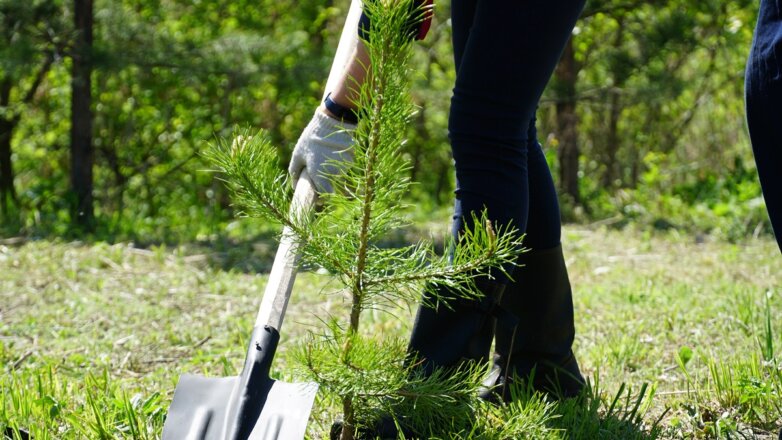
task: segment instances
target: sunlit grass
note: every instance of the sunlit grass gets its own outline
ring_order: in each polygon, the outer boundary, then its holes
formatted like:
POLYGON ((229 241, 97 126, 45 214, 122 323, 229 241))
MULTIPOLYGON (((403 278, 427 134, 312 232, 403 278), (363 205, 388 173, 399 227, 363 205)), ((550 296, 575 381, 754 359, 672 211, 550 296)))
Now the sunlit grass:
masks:
MULTIPOLYGON (((569 402, 553 403, 527 393, 515 407, 479 408, 480 421, 471 433, 452 434, 457 438, 502 438, 523 430, 528 438, 774 438, 782 417, 782 374, 779 363, 782 331, 782 258, 772 241, 751 241, 744 244, 701 243, 688 236, 638 234, 631 230, 614 231, 566 228, 563 240, 575 296, 577 327, 576 352, 594 387, 591 394, 569 402)), ((34 439, 118 438, 157 439, 178 377, 185 372, 221 376, 237 373, 267 276, 247 270, 268 261, 275 244, 239 245, 230 253, 195 247, 136 249, 131 246, 32 241, 21 244, 0 246, 0 396, 0 429, 12 438, 21 438, 28 431, 34 439)), ((308 270, 297 280, 273 374, 293 381, 292 354, 297 343, 327 315, 346 312, 344 297, 327 275, 308 270)), ((391 316, 380 313, 368 315, 365 323, 374 332, 406 338, 413 311, 402 309, 391 316)), ((335 403, 319 397, 308 429, 312 438, 323 438, 339 409, 335 403)))

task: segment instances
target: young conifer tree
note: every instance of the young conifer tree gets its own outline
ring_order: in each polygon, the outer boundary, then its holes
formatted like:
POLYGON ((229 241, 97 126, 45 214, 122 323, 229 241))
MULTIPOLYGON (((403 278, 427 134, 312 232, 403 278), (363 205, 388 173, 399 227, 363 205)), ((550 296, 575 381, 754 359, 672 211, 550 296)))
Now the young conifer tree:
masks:
POLYGON ((320 196, 321 209, 312 215, 289 216, 292 188, 287 175, 279 168, 277 152, 264 133, 238 132, 232 140, 218 142, 209 154, 234 190, 234 199, 248 216, 270 220, 287 227, 302 253, 302 263, 324 267, 338 282, 341 291, 347 291, 350 304, 348 317, 323 317, 327 327, 320 334, 312 334, 299 352, 305 372, 321 385, 321 390, 336 396, 342 404, 343 426, 341 440, 353 439, 358 428, 372 423, 381 413, 404 419, 404 424, 423 431, 432 426, 458 426, 460 418, 464 420, 485 368, 474 365, 424 375, 417 371, 418 362, 406 352, 404 341, 361 332, 362 314, 369 310, 391 311, 396 308, 417 303, 425 291, 429 306, 446 306, 451 299, 481 297, 474 281, 477 276, 492 276, 515 262, 522 246, 517 231, 488 222, 485 215, 474 220, 475 228, 463 232, 457 241, 448 244, 448 255, 437 256, 432 242, 425 241, 399 248, 382 248, 376 244, 391 231, 407 226, 405 197, 410 186, 409 165, 401 153, 406 127, 415 111, 409 96, 409 63, 412 47, 409 31, 412 0, 375 0, 363 4, 372 18, 369 41, 365 41, 371 59, 366 80, 359 90, 357 102, 361 119, 354 133, 354 161, 330 164, 335 171, 328 176, 337 192, 320 196), (440 296, 447 286, 448 298, 440 296))

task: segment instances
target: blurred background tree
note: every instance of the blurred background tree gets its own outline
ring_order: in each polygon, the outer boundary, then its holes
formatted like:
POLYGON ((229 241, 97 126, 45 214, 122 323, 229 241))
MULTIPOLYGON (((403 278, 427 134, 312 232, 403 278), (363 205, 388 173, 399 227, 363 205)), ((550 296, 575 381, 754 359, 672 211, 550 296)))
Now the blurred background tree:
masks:
MULTIPOLYGON (((73 115, 71 87, 84 31, 75 25, 76 1, 0 0, 0 203, 4 235, 93 235, 98 238, 165 241, 209 239, 225 234, 232 211, 223 186, 213 181, 200 152, 215 135, 227 135, 235 124, 266 129, 279 151, 281 168, 319 100, 348 5, 348 0, 269 1, 94 0, 90 68, 91 116, 84 109, 73 115), (87 117, 91 123, 93 221, 81 226, 71 215, 76 190, 71 183, 72 120, 87 117)), ((654 228, 669 228, 732 239, 770 232, 744 125, 742 93, 744 64, 749 48, 757 7, 754 2, 590 0, 539 108, 539 132, 560 190, 566 221, 605 221, 618 225, 630 222, 654 228)), ((447 137, 447 112, 454 75, 450 45, 449 0, 438 2, 434 27, 415 52, 414 102, 421 108, 410 127, 410 141, 405 148, 412 162, 411 177, 420 183, 409 196, 420 205, 423 216, 451 204, 453 175, 447 137)))

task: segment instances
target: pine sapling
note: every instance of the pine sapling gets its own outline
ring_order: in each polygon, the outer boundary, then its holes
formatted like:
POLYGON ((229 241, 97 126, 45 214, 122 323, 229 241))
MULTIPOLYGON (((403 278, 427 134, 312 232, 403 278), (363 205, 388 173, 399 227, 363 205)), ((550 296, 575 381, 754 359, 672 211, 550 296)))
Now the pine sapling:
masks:
POLYGON ((394 230, 407 226, 405 197, 410 187, 410 165, 401 154, 406 127, 415 111, 409 96, 409 62, 412 46, 409 35, 411 16, 422 17, 425 11, 415 9, 411 0, 376 0, 363 4, 371 18, 370 39, 365 42, 370 58, 365 82, 356 88, 360 120, 354 132, 354 161, 331 163, 329 178, 336 192, 320 195, 321 209, 313 215, 289 216, 292 184, 278 165, 278 156, 264 132, 236 132, 233 141, 220 140, 208 153, 234 191, 234 199, 247 216, 258 217, 284 225, 298 244, 305 264, 324 267, 336 280, 349 299, 348 317, 322 317, 327 324, 322 333, 311 334, 299 353, 304 372, 342 402, 343 440, 353 439, 357 429, 370 423, 380 414, 404 417, 405 424, 421 429, 466 419, 465 412, 479 385, 484 366, 471 365, 424 375, 415 369, 419 362, 405 351, 405 342, 396 338, 383 338, 360 331, 362 316, 369 310, 389 311, 419 302, 424 292, 430 306, 444 306, 455 298, 474 299, 481 298, 474 281, 477 277, 491 277, 514 263, 521 249, 519 236, 514 229, 490 223, 484 214, 474 220, 474 227, 463 232, 457 241, 450 241, 447 256, 437 256, 431 240, 397 248, 380 247, 377 243, 394 230), (443 286, 449 293, 447 298, 442 296, 443 286))

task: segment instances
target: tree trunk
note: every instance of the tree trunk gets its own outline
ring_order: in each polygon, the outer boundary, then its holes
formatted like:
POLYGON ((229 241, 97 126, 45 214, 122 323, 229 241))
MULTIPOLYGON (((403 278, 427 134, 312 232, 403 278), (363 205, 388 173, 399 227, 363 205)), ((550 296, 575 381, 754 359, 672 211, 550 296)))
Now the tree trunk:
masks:
POLYGON ((556 126, 559 143, 558 149, 559 169, 559 179, 560 193, 567 195, 576 205, 581 203, 578 178, 580 153, 578 142, 578 118, 576 112, 576 84, 579 67, 575 58, 575 54, 571 36, 566 45, 559 63, 555 71, 555 78, 559 91, 556 107, 556 126))
MULTIPOLYGON (((19 204, 14 184, 14 175, 11 143, 14 131, 20 121, 20 112, 7 111, 5 115, 0 118, 0 213, 3 219, 8 219, 9 211, 8 201, 18 208, 19 204)), ((41 67, 35 76, 29 88, 20 100, 20 104, 28 104, 32 102, 40 86, 54 61, 54 56, 52 52, 48 52, 41 67)), ((11 109, 11 91, 14 86, 14 80, 6 76, 0 83, 0 108, 11 109)))
POLYGON ((430 141, 430 135, 426 128, 425 123, 426 121, 425 108, 421 106, 415 118, 415 128, 417 133, 418 141, 414 144, 411 156, 412 161, 410 171, 410 177, 411 181, 417 181, 419 172, 420 171, 424 152, 424 145, 429 145, 430 141))
POLYGON ((71 175, 72 205, 71 218, 72 224, 86 231, 92 230, 94 221, 93 215, 93 174, 94 154, 92 142, 91 81, 91 55, 93 36, 93 0, 74 0, 74 23, 77 34, 72 59, 72 75, 71 84, 72 88, 71 109, 71 175))
MULTIPOLYGON (((0 211, 3 219, 7 220, 9 212, 9 201, 15 205, 17 204, 17 199, 14 184, 14 177, 13 166, 11 156, 12 155, 11 144, 13 130, 16 124, 16 118, 9 119, 7 116, 0 118, 0 211)), ((6 78, 0 85, 0 107, 8 108, 10 101, 10 94, 12 83, 10 79, 6 78)))
POLYGON ((610 91, 609 112, 609 119, 608 130, 606 138, 606 148, 604 160, 605 168, 602 180, 602 184, 604 188, 609 189, 616 187, 616 181, 619 177, 617 157, 620 141, 618 133, 618 124, 621 111, 619 90, 614 88, 610 91))
POLYGON ((14 185, 14 174, 12 160, 11 140, 13 127, 13 123, 4 119, 0 119, 0 209, 3 219, 8 219, 9 211, 9 202, 17 206, 17 198, 14 185))
MULTIPOLYGON (((609 92, 610 96, 608 114, 609 121, 605 147, 604 162, 605 167, 601 183, 605 189, 614 189, 617 185, 617 181, 621 176, 617 159, 617 155, 620 148, 620 140, 618 130, 618 123, 621 115, 622 109, 620 96, 621 90, 628 78, 629 74, 627 70, 619 67, 621 65, 617 65, 612 69, 613 80, 613 84, 609 92)), ((613 48, 618 52, 625 42, 624 33, 625 28, 624 23, 623 16, 620 16, 616 19, 618 24, 618 29, 613 41, 613 48)))

